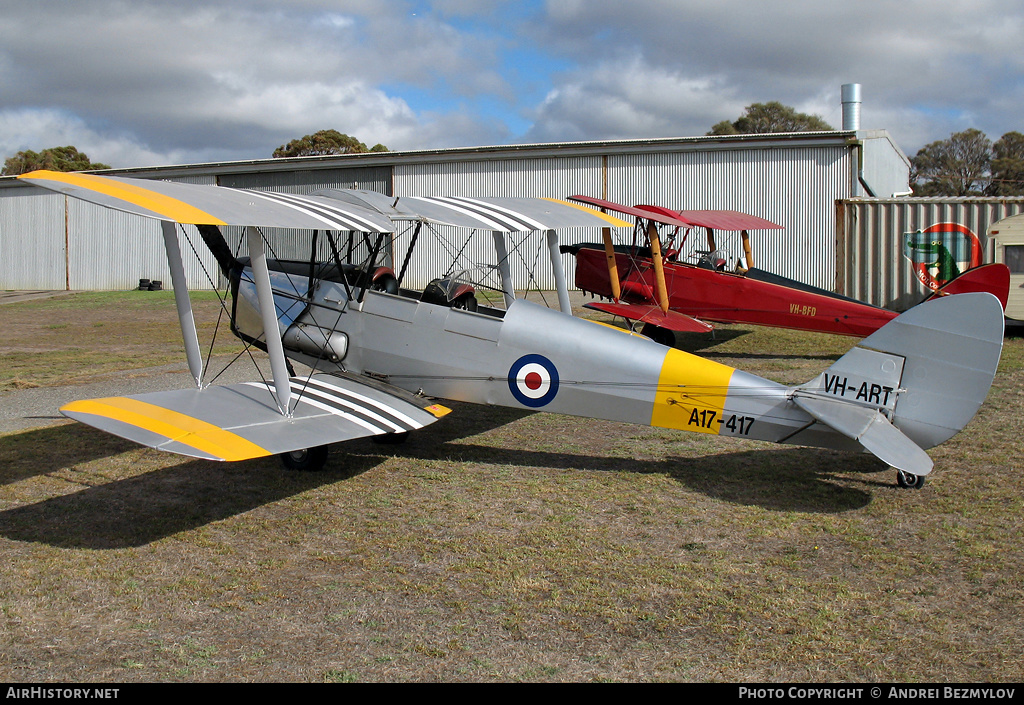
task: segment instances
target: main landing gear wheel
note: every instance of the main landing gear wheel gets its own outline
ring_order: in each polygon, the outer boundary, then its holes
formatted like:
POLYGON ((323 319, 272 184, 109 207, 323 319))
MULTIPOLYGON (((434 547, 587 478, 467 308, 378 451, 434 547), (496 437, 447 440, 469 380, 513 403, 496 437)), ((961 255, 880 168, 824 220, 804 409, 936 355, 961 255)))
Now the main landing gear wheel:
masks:
POLYGON ((658 343, 670 347, 674 347, 676 341, 674 332, 670 330, 650 323, 646 323, 641 330, 641 334, 650 338, 658 343))
POLYGON ((924 486, 926 479, 926 475, 917 475, 905 472, 901 470, 897 470, 897 483, 899 487, 904 488, 919 489, 924 486))
POLYGON ((304 471, 315 472, 320 471, 324 468, 328 454, 328 445, 323 445, 310 448, 280 454, 279 457, 285 469, 293 471, 304 471))

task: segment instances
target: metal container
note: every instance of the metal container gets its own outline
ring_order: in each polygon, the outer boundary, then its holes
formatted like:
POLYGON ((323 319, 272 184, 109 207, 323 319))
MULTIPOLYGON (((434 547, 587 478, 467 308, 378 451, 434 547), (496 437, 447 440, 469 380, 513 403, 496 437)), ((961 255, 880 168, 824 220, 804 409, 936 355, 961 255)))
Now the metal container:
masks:
POLYGON ((988 236, 989 226, 998 220, 1024 211, 1024 198, 910 198, 876 199, 856 198, 836 201, 836 271, 835 288, 837 292, 875 305, 902 311, 922 301, 947 274, 951 261, 958 272, 978 264, 995 262, 993 245, 988 236), (933 244, 932 251, 945 249, 952 259, 941 260, 923 251, 922 244, 933 244))

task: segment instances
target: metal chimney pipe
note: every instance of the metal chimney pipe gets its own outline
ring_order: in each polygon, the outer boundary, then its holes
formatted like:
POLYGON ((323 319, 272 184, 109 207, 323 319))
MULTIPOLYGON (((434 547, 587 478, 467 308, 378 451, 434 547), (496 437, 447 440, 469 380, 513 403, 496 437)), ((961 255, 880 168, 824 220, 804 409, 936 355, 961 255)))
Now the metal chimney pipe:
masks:
POLYGON ((860 130, 861 94, 861 85, 856 83, 841 85, 841 95, 843 119, 843 130, 860 130))

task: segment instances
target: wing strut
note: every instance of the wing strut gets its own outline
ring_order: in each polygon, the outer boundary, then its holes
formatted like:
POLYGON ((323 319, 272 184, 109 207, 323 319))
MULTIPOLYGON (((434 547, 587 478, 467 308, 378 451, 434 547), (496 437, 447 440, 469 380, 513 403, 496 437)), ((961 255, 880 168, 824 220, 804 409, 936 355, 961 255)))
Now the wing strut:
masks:
POLYGON ((750 237, 747 230, 742 230, 741 237, 744 251, 746 270, 752 269, 755 266, 754 263, 750 241, 750 237))
POLYGON ((197 331, 191 306, 188 291, 176 229, 176 223, 162 219, 161 223, 166 253, 170 270, 176 306, 184 343, 189 370, 199 388, 202 388, 203 368, 202 354, 199 347, 197 331))
POLYGON ((265 342, 271 363, 271 369, 276 391, 275 397, 282 414, 290 416, 291 392, 286 360, 282 343, 274 298, 270 281, 264 242, 258 229, 247 225, 246 230, 247 240, 253 274, 264 331, 265 342))
POLYGON ((611 228, 602 228, 602 235, 609 275, 609 279, 614 300, 617 304, 621 296, 621 292, 614 247, 611 236, 611 228))
POLYGON ((506 309, 514 302, 516 297, 512 278, 510 265, 508 259, 508 252, 504 238, 504 233, 500 231, 492 231, 498 265, 506 309))
POLYGON ((667 314, 669 310, 669 304, 666 285, 659 237, 655 220, 648 221, 647 233, 648 241, 652 254, 652 260, 654 267, 656 296, 660 307, 663 313, 667 314))
POLYGON ((559 303, 560 310, 568 315, 572 315, 572 310, 568 292, 564 269, 562 263, 559 247, 559 239, 555 230, 551 229, 546 231, 547 242, 559 303))

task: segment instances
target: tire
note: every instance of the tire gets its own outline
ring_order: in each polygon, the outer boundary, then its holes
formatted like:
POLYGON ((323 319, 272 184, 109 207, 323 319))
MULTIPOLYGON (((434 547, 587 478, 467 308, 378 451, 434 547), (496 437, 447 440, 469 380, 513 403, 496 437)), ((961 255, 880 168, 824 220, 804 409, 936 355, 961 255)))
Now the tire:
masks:
POLYGON ((283 453, 279 455, 282 464, 286 470, 306 472, 317 472, 323 470, 328 456, 328 445, 323 445, 287 453, 283 453))
POLYGON ((926 479, 926 475, 917 475, 898 470, 897 471, 897 483, 899 487, 906 489, 919 489, 924 486, 926 479))

